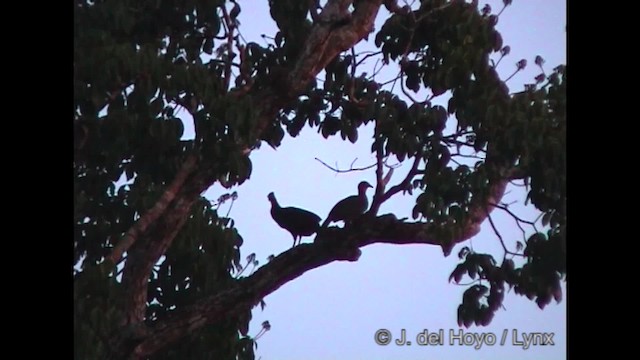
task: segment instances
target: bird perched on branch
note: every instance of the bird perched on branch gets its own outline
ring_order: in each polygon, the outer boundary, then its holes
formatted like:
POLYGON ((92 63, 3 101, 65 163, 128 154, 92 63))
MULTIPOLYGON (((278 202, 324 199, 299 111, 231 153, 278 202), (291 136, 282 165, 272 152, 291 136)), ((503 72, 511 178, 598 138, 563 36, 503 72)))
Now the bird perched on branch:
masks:
POLYGON ((356 195, 350 196, 340 201, 332 208, 322 226, 325 227, 332 222, 344 221, 345 224, 353 220, 364 213, 368 207, 368 200, 366 194, 367 189, 373 187, 367 181, 361 181, 358 186, 358 194, 356 195))
POLYGON ((268 194, 268 198, 271 203, 271 215, 275 222, 282 228, 290 232, 294 240, 292 247, 296 245, 296 241, 301 240, 301 236, 308 236, 317 232, 321 218, 317 215, 306 210, 293 207, 287 207, 283 208, 279 205, 273 192, 268 194))

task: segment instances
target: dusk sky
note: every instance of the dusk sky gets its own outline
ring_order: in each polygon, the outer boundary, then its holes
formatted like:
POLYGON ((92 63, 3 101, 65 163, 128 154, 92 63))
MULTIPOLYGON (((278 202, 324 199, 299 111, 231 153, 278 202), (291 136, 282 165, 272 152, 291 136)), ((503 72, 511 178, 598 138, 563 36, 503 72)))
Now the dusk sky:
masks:
MULTIPOLYGON (((510 291, 505 296, 504 309, 498 311, 489 327, 471 327, 462 331, 496 335, 497 345, 484 345, 480 348, 449 344, 449 330, 458 331, 456 313, 462 294, 468 287, 448 283, 448 277, 458 263, 457 252, 464 245, 472 246, 474 250, 490 252, 501 262, 503 249, 487 221, 481 233, 463 245, 458 245, 449 257, 444 258, 440 247, 421 245, 372 245, 362 249, 362 255, 357 262, 337 262, 309 271, 265 298, 266 309, 254 308, 249 335, 257 335, 264 320, 270 321, 271 330, 258 340, 256 359, 268 360, 333 359, 511 359, 566 359, 566 291, 562 303, 553 302, 541 311, 535 303, 510 291), (376 331, 384 328, 390 331, 395 340, 405 328, 408 341, 424 330, 445 332, 445 344, 433 346, 396 346, 393 342, 385 347, 373 342, 376 331), (552 333, 554 345, 524 347, 512 343, 515 329, 521 337, 523 332, 552 333), (507 344, 499 345, 504 330, 508 331, 507 344)), ((312 211, 324 219, 333 205, 344 197, 355 194, 359 181, 366 180, 375 185, 374 169, 336 175, 313 158, 317 158, 346 170, 357 157, 356 167, 372 165, 376 161, 370 150, 373 126, 359 128, 359 142, 355 145, 336 136, 326 140, 313 128, 305 127, 296 139, 286 135, 277 151, 265 145, 250 155, 253 165, 252 177, 240 187, 228 190, 216 184, 204 194, 214 201, 221 195, 235 190, 239 194, 230 214, 245 241, 241 249, 243 258, 254 252, 262 267, 269 255, 277 255, 291 248, 292 237, 270 218, 267 194, 274 191, 281 206, 296 206, 312 211)), ((512 74, 519 59, 527 59, 529 66, 507 83, 511 92, 521 91, 541 71, 534 64, 535 55, 541 55, 546 61, 544 68, 549 73, 557 65, 566 63, 566 2, 557 0, 535 1, 516 0, 501 15, 497 27, 512 52, 497 68, 503 79, 512 74)), ((269 16, 268 1, 241 1, 240 30, 245 40, 265 44, 260 34, 274 36, 277 28, 269 16)), ((492 216, 503 237, 513 246, 523 236, 512 218, 497 209, 492 216)), ((411 216, 414 197, 398 195, 384 204, 379 213, 395 213, 398 217, 411 216)), ((538 214, 532 207, 512 205, 511 209, 523 218, 534 220, 538 214)), ((503 201, 523 203, 525 196, 523 190, 512 186, 503 201)), ((411 163, 407 163, 398 169, 391 180, 392 185, 402 180, 411 163)), ((379 79, 390 79, 397 69, 393 64, 379 79)), ((372 47, 374 35, 369 37, 370 44, 358 43, 356 52, 372 47)), ((383 9, 378 15, 376 32, 385 20, 387 12, 383 9)), ((488 2, 496 14, 502 7, 501 0, 488 2)), ((186 138, 193 136, 192 126, 187 126, 186 138)), ((228 203, 219 208, 222 215, 226 214, 228 203)), ((313 237, 306 237, 302 242, 311 242, 313 237)), ((368 191, 370 201, 374 191, 368 191)))

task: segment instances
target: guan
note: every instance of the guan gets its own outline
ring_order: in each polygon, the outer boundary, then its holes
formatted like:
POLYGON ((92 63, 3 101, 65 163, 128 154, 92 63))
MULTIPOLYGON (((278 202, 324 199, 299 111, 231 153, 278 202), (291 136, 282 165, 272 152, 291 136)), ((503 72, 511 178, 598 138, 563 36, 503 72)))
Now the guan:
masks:
POLYGON ((309 236, 317 232, 321 218, 315 214, 306 210, 294 207, 280 207, 274 193, 272 192, 268 194, 268 198, 271 203, 271 215, 275 222, 282 228, 290 232, 293 238, 293 248, 296 244, 296 241, 301 240, 301 236, 309 236))
POLYGON ((322 226, 325 227, 332 222, 344 221, 345 225, 363 214, 368 209, 368 200, 366 194, 367 189, 373 187, 367 181, 361 181, 358 186, 358 194, 356 195, 350 196, 340 201, 332 208, 322 226))

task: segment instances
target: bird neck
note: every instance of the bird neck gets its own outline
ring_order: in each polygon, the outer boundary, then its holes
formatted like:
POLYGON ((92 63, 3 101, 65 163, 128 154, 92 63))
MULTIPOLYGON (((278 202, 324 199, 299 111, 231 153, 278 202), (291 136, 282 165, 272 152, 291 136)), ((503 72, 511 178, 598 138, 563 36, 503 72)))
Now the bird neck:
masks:
POLYGON ((274 197, 271 201, 272 209, 279 209, 280 207, 278 202, 274 197))

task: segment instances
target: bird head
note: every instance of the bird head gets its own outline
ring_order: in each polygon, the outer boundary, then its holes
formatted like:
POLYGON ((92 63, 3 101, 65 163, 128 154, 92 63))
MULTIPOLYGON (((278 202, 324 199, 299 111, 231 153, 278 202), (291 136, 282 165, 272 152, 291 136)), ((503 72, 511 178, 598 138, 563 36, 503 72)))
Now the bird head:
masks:
POLYGON ((359 193, 365 193, 368 188, 372 188, 373 186, 368 183, 369 182, 363 181, 359 183, 358 188, 359 193))
POLYGON ((272 204, 277 202, 277 200, 276 200, 274 192, 272 192, 268 194, 268 199, 272 204))

